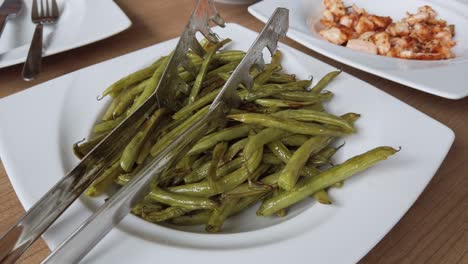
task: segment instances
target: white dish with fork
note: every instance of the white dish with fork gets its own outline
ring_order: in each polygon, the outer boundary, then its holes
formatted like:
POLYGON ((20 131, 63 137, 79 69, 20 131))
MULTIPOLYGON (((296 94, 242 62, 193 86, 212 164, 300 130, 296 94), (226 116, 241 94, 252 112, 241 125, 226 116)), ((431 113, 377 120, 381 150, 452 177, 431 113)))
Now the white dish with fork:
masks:
MULTIPOLYGON (((111 0, 57 0, 60 12, 60 19, 57 25, 44 26, 44 57, 89 44, 111 36, 121 32, 131 26, 131 22, 122 10, 111 0)), ((32 0, 24 0, 23 11, 15 18, 7 21, 2 37, 0 39, 0 68, 2 68, 24 62, 26 58, 35 27, 31 20, 31 14, 32 0)))

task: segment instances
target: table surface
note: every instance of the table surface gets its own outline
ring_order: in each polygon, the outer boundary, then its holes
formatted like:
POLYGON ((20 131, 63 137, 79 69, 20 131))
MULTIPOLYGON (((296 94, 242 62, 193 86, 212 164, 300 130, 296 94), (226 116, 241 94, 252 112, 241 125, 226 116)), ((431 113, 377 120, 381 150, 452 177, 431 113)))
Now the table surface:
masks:
MULTIPOLYGON (((456 137, 454 144, 446 159, 426 189, 413 206, 399 222, 359 263, 363 264, 380 263, 468 263, 468 136, 468 122, 465 117, 468 112, 468 98, 456 101, 445 99, 430 95, 358 70, 327 58, 305 48, 291 40, 286 39, 287 44, 325 62, 341 69, 379 88, 445 124, 455 131, 456 137)), ((3 84, 0 90, 0 98, 7 96, 68 73, 178 36, 182 31, 193 6, 194 0, 149 1, 145 0, 115 0, 133 22, 133 26, 125 32, 102 41, 83 47, 45 58, 43 62, 43 72, 37 80, 32 82, 24 82, 21 78, 21 65, 0 69, 0 78, 3 84)), ((3 166, 0 161, 0 234, 19 219, 24 212, 10 183, 3 166)), ((245 5, 218 5, 218 9, 227 22, 235 22, 258 32, 264 25, 248 13, 245 5)), ((50 251, 42 240, 35 243, 31 249, 23 256, 19 263, 39 263, 50 251)), ((437 144, 437 139, 433 139, 426 144, 437 144)))

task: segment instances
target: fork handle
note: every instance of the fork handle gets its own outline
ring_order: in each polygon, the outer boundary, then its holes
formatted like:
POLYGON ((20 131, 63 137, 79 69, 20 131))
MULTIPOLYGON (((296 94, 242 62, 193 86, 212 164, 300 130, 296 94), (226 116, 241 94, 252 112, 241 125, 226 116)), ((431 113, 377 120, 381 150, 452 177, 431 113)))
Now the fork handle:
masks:
POLYGON ((23 67, 22 75, 24 80, 29 81, 33 80, 40 73, 41 69, 42 60, 43 38, 43 25, 39 23, 36 26, 32 41, 30 47, 26 61, 23 67))

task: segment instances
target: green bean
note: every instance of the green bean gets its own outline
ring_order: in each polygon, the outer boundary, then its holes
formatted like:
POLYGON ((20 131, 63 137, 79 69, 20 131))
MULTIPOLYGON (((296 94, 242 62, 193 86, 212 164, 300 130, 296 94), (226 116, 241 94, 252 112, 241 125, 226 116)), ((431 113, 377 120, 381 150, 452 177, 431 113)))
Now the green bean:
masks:
POLYGON ((304 106, 300 109, 314 110, 317 111, 321 111, 321 112, 325 111, 324 106, 323 108, 323 104, 319 103, 315 103, 317 104, 306 105, 308 106, 304 106))
MULTIPOLYGON (((283 130, 275 128, 266 128, 257 134, 253 136, 250 136, 248 141, 243 151, 243 158, 247 160, 260 148, 263 148, 265 144, 282 138, 283 137, 287 136, 289 133, 283 130)), ((256 168, 247 168, 252 171, 256 168)))
POLYGON ((311 90, 311 92, 317 94, 321 93, 326 86, 342 72, 340 71, 332 71, 324 76, 311 90))
POLYGON ((139 202, 138 204, 131 209, 131 213, 138 216, 142 216, 143 214, 147 214, 151 212, 160 211, 164 208, 163 207, 161 204, 156 204, 148 202, 139 202))
POLYGON ((277 99, 256 99, 254 102, 259 105, 264 107, 289 108, 300 108, 306 106, 313 106, 317 104, 318 103, 314 101, 310 102, 302 102, 292 101, 277 99))
POLYGON ((344 181, 341 181, 336 183, 332 186, 335 188, 342 188, 344 185, 344 181))
POLYGON ((282 73, 273 73, 268 80, 268 83, 285 83, 294 82, 296 81, 296 77, 297 76, 288 74, 282 73))
POLYGON ((302 145, 292 156, 286 164, 282 171, 280 176, 278 180, 278 185, 283 189, 287 190, 291 190, 295 185, 299 177, 301 169, 303 168, 310 156, 316 153, 322 149, 329 144, 332 139, 331 137, 321 136, 317 136, 311 138, 302 145))
MULTIPOLYGON (((287 216, 287 208, 283 208, 275 212, 275 215, 279 217, 283 217, 287 216)), ((273 197, 277 196, 279 193, 279 189, 276 188, 273 192, 273 197)))
POLYGON ((233 61, 229 63, 215 69, 209 72, 206 77, 209 79, 210 78, 212 78, 218 76, 219 73, 225 73, 233 71, 237 66, 239 64, 240 60, 238 61, 233 61))
POLYGON ((261 206, 257 212, 257 215, 268 216, 281 209, 289 206, 301 200, 319 190, 321 190, 331 186, 336 183, 344 180, 355 174, 368 168, 380 161, 386 159, 397 152, 397 150, 387 146, 383 147, 379 147, 357 156, 350 159, 341 164, 326 170, 316 177, 309 178, 289 191, 282 191, 278 196, 267 199, 261 206))
POLYGON ((173 119, 178 120, 188 116, 193 112, 213 102, 213 101, 219 93, 221 89, 217 89, 213 91, 200 98, 194 102, 187 105, 182 108, 172 116, 173 119))
POLYGON ((148 194, 148 198, 161 203, 182 208, 191 210, 204 209, 213 209, 218 205, 214 201, 206 198, 198 197, 192 197, 177 193, 169 192, 157 187, 153 187, 150 193, 148 194))
POLYGON ((282 84, 267 84, 253 89, 249 91, 247 90, 240 92, 239 95, 243 101, 251 102, 256 100, 262 98, 286 92, 293 91, 299 91, 304 90, 304 88, 310 85, 310 81, 297 81, 297 82, 282 84))
POLYGON ((217 181, 219 177, 216 172, 222 158, 227 149, 227 143, 223 142, 222 142, 215 145, 212 155, 212 159, 207 173, 207 179, 209 184, 212 189, 216 189, 217 187, 217 181))
POLYGON ((186 155, 194 155, 199 154, 209 149, 210 149, 218 143, 224 141, 229 141, 234 139, 243 137, 247 136, 251 128, 249 125, 240 124, 240 125, 226 128, 210 134, 205 136, 196 143, 190 150, 186 155))
POLYGON ((322 93, 318 94, 316 94, 309 92, 294 91, 290 92, 284 92, 272 95, 272 97, 279 99, 286 100, 290 100, 292 101, 316 103, 328 101, 332 99, 333 95, 333 93, 326 91, 322 93))
POLYGON ((129 107, 131 107, 132 104, 137 97, 138 96, 143 92, 145 88, 148 84, 151 79, 147 79, 136 85, 136 86, 125 91, 118 98, 118 102, 115 108, 112 112, 112 116, 113 118, 118 117, 124 114, 129 107))
POLYGON ((274 71, 281 67, 280 63, 282 55, 280 51, 278 49, 273 55, 271 61, 271 63, 266 65, 264 70, 254 78, 254 87, 259 86, 267 82, 268 80, 271 76, 274 71))
POLYGON ((225 198, 222 202, 220 207, 214 208, 210 216, 207 224, 205 229, 206 231, 211 233, 218 232, 220 231, 223 224, 226 219, 231 213, 237 203, 239 202, 240 198, 225 198))
POLYGON ((238 141, 230 146, 225 155, 225 157, 224 161, 229 161, 233 159, 237 154, 238 153, 244 148, 247 143, 249 139, 248 138, 244 138, 244 139, 238 141))
POLYGON ((306 123, 288 119, 268 115, 252 113, 246 113, 248 114, 227 115, 230 119, 245 123, 281 129, 295 134, 317 135, 336 136, 344 136, 349 133, 344 131, 315 124, 311 123, 306 123))
POLYGON ((172 206, 174 207, 169 207, 165 209, 160 211, 156 211, 143 214, 142 215, 141 217, 145 220, 156 223, 163 222, 171 219, 177 217, 181 216, 192 210, 188 209, 179 207, 172 206))
POLYGON ((354 127, 348 122, 344 119, 340 117, 324 112, 317 111, 304 109, 299 109, 295 110, 284 110, 271 115, 284 118, 290 118, 299 121, 316 122, 324 124, 333 125, 339 127, 348 132, 351 133, 355 131, 354 127))
POLYGON ((122 93, 113 98, 111 103, 105 112, 102 118, 103 121, 108 121, 114 119, 113 113, 116 108, 116 107, 119 103, 122 97, 122 93))
POLYGON ((265 153, 263 156, 263 160, 262 160, 265 164, 278 165, 282 165, 283 163, 280 159, 273 154, 269 153, 265 153))
POLYGON ((198 169, 205 164, 211 160, 211 157, 208 155, 203 155, 195 161, 194 162, 192 165, 192 171, 194 171, 198 169))
MULTIPOLYGON (((184 177, 184 182, 187 183, 193 183, 198 182, 206 178, 208 174, 209 167, 211 166, 211 161, 204 164, 197 169, 193 171, 188 175, 184 177)), ((231 161, 220 167, 216 170, 216 174, 218 177, 222 177, 231 172, 238 169, 242 166, 244 162, 243 158, 238 158, 231 161)))
POLYGON ((129 109, 127 113, 130 114, 132 113, 146 101, 153 93, 156 89, 158 85, 163 73, 166 68, 169 61, 172 56, 172 54, 165 58, 157 69, 153 74, 141 94, 137 97, 136 97, 135 101, 131 107, 129 109))
POLYGON ((134 175, 133 173, 126 173, 118 176, 114 181, 117 184, 123 186, 127 184, 130 181, 134 175))
POLYGON ((93 133, 97 133, 96 134, 108 132, 112 130, 120 124, 125 118, 125 116, 121 116, 114 120, 104 121, 94 126, 93 131, 93 133))
POLYGON ((85 156, 99 143, 107 136, 107 133, 103 133, 91 138, 90 140, 83 142, 84 143, 78 142, 73 144, 73 150, 75 155, 80 159, 81 159, 85 156))
POLYGON ((162 117, 166 111, 164 108, 162 108, 155 111, 151 117, 144 123, 142 128, 135 136, 127 145, 123 151, 120 160, 120 164, 123 170, 127 172, 131 171, 137 159, 141 149, 147 138, 149 134, 158 123, 158 122, 162 117))
POLYGON ((217 43, 211 47, 207 53, 201 66, 198 74, 192 87, 190 94, 188 98, 188 104, 190 104, 194 102, 200 91, 201 86, 203 81, 204 80, 208 70, 208 66, 209 66, 217 50, 227 43, 231 41, 230 39, 226 39, 222 41, 217 43))
POLYGON ((252 173, 246 168, 258 168, 261 162, 263 154, 263 149, 259 149, 251 158, 246 161, 247 165, 242 167, 231 173, 223 177, 218 181, 217 186, 217 191, 211 188, 206 180, 196 183, 182 185, 178 186, 170 187, 168 191, 184 194, 189 196, 202 197, 208 197, 224 192, 231 190, 241 184, 249 178, 252 173))
POLYGON ((328 205, 333 203, 329 197, 328 193, 324 190, 322 190, 315 192, 313 195, 314 199, 316 199, 319 203, 328 205))
POLYGON ((148 156, 149 156, 151 148, 153 144, 153 141, 151 140, 151 136, 150 138, 146 139, 142 146, 140 151, 138 155, 136 160, 136 164, 139 165, 143 164, 148 156))
POLYGON ((286 145, 289 146, 300 146, 306 142, 310 137, 303 135, 290 135, 292 136, 285 137, 281 139, 281 142, 286 145))
POLYGON ((333 155, 338 151, 341 146, 337 148, 331 147, 327 147, 322 150, 315 155, 313 157, 309 163, 315 166, 319 166, 326 165, 330 164, 330 160, 333 155))
POLYGON ((151 77, 151 76, 159 67, 162 63, 165 57, 161 57, 151 65, 143 69, 133 73, 121 79, 114 83, 105 90, 102 95, 103 97, 112 93, 113 94, 118 94, 123 90, 128 87, 145 79, 151 77))
POLYGON ((253 187, 252 188, 251 183, 245 183, 238 186, 232 190, 231 190, 227 192, 223 193, 223 196, 232 196, 230 197, 240 196, 244 197, 252 195, 256 195, 264 192, 273 190, 273 189, 277 183, 280 174, 278 173, 274 173, 267 176, 266 176, 260 180, 261 185, 258 187, 253 187))
POLYGON ((197 225, 206 224, 212 212, 213 211, 207 210, 203 210, 193 214, 188 214, 173 218, 169 221, 173 224, 181 226, 186 226, 197 225))
POLYGON ((101 195, 112 184, 117 176, 121 173, 121 169, 119 163, 120 162, 114 162, 110 167, 105 170, 103 174, 96 179, 87 189, 85 193, 87 196, 94 197, 101 195))
POLYGON ((203 108, 193 115, 184 121, 179 125, 162 137, 152 146, 151 150, 151 154, 154 158, 159 152, 159 151, 163 149, 172 142, 172 140, 184 130, 191 126, 194 123, 201 117, 207 113, 209 109, 209 107, 208 106, 203 108))

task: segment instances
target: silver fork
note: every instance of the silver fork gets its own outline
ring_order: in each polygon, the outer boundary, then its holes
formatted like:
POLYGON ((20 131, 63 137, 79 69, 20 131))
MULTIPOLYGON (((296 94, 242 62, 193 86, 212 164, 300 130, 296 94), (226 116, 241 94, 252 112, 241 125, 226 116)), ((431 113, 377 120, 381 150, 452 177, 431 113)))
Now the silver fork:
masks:
POLYGON ((43 44, 43 26, 47 24, 55 24, 58 20, 59 16, 59 12, 56 0, 34 0, 33 1, 31 16, 32 21, 36 26, 35 30, 28 54, 26 61, 23 67, 22 74, 24 80, 29 81, 33 80, 40 73, 41 69, 42 58, 43 44), (40 1, 40 8, 37 2, 38 3, 40 1), (49 5, 49 1, 51 2, 49 5))

